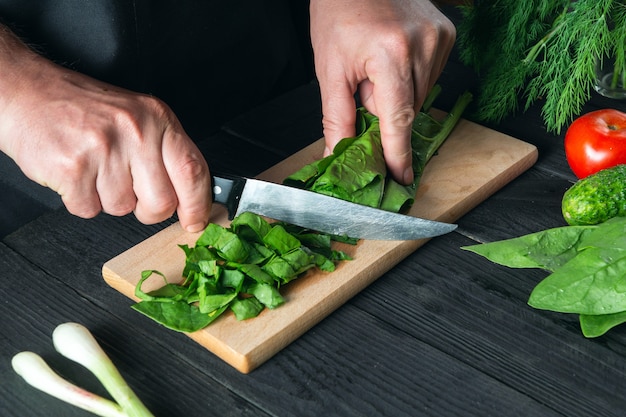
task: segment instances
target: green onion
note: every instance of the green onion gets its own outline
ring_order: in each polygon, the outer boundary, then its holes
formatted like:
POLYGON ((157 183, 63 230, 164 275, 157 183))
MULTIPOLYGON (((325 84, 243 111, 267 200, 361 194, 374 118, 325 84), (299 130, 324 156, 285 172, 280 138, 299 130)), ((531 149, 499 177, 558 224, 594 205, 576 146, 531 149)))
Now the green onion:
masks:
POLYGON ((127 416, 118 404, 87 391, 73 384, 62 378, 51 369, 40 356, 33 352, 25 351, 15 355, 12 360, 12 366, 16 373, 23 377, 26 382, 32 386, 44 392, 61 400, 97 415, 105 417, 123 417, 127 416))
POLYGON ((84 366, 94 374, 117 403, 91 393, 63 379, 51 369, 37 354, 30 352, 21 352, 14 356, 12 363, 14 370, 32 386, 57 398, 100 416, 109 417, 153 417, 152 413, 148 410, 128 385, 112 362, 86 327, 76 323, 65 323, 57 326, 52 335, 54 345, 57 351, 66 357, 84 366))
POLYGON ((87 328, 77 323, 65 323, 58 326, 53 333, 53 342, 57 351, 66 357, 86 367, 96 376, 129 417, 137 417, 152 416, 141 401, 127 384, 113 363, 99 345, 87 328))

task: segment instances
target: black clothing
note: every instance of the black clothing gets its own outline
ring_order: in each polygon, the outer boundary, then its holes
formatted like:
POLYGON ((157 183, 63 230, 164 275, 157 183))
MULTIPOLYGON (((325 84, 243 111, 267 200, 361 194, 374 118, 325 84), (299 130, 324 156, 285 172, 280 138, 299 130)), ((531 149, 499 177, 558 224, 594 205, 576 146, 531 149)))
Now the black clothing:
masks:
POLYGON ((63 0, 0 0, 0 19, 35 49, 56 62, 104 81, 136 91, 155 95, 170 105, 192 137, 205 136, 216 130, 225 121, 279 94, 313 79, 312 62, 308 37, 308 1, 296 0, 63 0))

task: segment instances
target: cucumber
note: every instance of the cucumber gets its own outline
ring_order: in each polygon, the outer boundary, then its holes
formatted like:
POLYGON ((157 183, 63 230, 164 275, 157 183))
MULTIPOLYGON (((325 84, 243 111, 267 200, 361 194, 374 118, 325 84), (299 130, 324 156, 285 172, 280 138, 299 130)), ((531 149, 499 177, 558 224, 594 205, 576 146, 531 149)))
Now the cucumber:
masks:
POLYGON ((578 181, 569 189, 565 193, 562 200, 562 213, 568 225, 589 225, 598 224, 616 216, 626 216, 626 165, 619 165, 599 171, 578 181))

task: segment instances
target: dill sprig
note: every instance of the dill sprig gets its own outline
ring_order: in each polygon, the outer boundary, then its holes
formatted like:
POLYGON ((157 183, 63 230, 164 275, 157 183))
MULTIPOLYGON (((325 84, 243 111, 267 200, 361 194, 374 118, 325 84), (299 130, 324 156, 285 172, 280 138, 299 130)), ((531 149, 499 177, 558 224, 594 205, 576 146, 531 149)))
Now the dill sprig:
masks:
MULTIPOLYGON (((458 42, 461 60, 475 69, 481 78, 481 90, 477 97, 478 117, 483 120, 497 122, 522 108, 524 112, 538 100, 543 100, 542 114, 547 130, 558 133, 580 113, 585 103, 589 100, 596 81, 595 68, 597 62, 604 57, 613 57, 616 77, 626 77, 625 49, 626 45, 626 0, 476 0, 471 4, 461 6, 462 20, 458 28, 458 42)), ((623 83, 626 79, 614 78, 614 83, 623 83)))

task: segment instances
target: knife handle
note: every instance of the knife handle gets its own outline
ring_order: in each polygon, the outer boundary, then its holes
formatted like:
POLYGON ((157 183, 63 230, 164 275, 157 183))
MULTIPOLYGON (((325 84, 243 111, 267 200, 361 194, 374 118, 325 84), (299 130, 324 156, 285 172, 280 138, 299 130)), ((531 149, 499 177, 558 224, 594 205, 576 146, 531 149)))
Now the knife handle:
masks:
POLYGON ((220 173, 219 176, 215 175, 212 176, 213 189, 213 201, 225 206, 228 212, 228 217, 230 221, 235 217, 242 192, 246 182, 246 179, 242 177, 234 175, 220 173))

